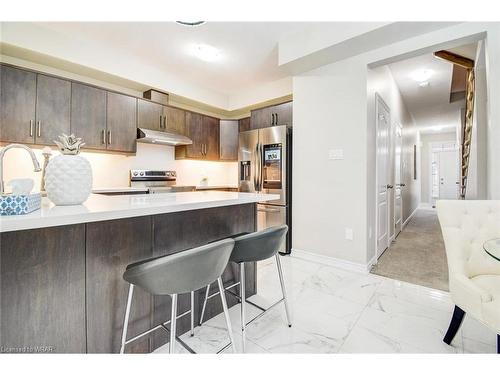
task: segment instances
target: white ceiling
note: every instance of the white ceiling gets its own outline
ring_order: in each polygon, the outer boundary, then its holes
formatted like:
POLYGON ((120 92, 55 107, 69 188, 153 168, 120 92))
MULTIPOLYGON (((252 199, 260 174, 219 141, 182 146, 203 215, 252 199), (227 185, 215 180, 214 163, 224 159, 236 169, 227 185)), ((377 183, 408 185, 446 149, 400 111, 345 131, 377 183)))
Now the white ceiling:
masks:
POLYGON ((38 25, 63 34, 67 37, 106 47, 111 50, 119 51, 121 55, 126 54, 141 58, 148 64, 175 74, 180 78, 220 93, 230 95, 266 82, 275 81, 287 75, 278 68, 278 42, 284 37, 312 27, 318 27, 318 23, 296 22, 274 22, 270 23, 254 22, 209 22, 198 27, 185 27, 174 22, 122 23, 88 23, 78 22, 72 23, 62 22, 60 23, 39 23, 38 25), (189 53, 189 47, 199 43, 208 44, 220 50, 221 60, 209 63, 200 60, 189 53))
POLYGON ((433 133, 446 132, 454 131, 460 122, 460 110, 465 104, 461 101, 453 103, 449 103, 451 82, 453 65, 451 63, 435 58, 431 53, 427 54, 389 64, 389 68, 394 78, 409 112, 410 112, 421 131, 433 133), (416 81, 411 77, 412 73, 421 69, 428 69, 433 71, 433 75, 429 78, 429 85, 426 87, 420 87, 416 81))

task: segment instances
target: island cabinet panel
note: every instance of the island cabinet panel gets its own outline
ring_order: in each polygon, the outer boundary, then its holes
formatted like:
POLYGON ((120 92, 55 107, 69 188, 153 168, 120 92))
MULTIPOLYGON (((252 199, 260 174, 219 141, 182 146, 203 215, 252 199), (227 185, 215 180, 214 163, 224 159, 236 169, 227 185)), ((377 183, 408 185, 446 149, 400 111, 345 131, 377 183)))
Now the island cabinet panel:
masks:
POLYGON ((43 351, 61 353, 81 353, 86 351, 85 313, 85 224, 1 233, 0 237, 0 279, 0 300, 1 306, 0 345, 4 352, 11 351, 15 352, 24 348, 28 352, 43 351))
MULTIPOLYGON (((214 241, 241 233, 255 231, 255 204, 250 204, 238 205, 213 208, 158 215, 153 216, 153 253, 155 257, 179 252, 214 241)), ((154 296, 153 326, 170 319, 171 298, 167 296, 154 296)), ((247 292, 249 296, 256 293, 255 277, 256 269, 255 264, 247 264, 247 292)), ((206 320, 222 312, 222 306, 219 298, 215 297, 209 300, 205 314, 206 320)), ((205 287, 195 292, 194 319, 196 326, 199 321, 204 297, 205 287)), ((229 264, 223 275, 224 285, 230 285, 240 278, 235 264, 229 264)), ((152 351, 168 342, 167 332, 157 331, 153 334, 152 351)), ((178 315, 190 309, 190 294, 179 295, 178 315)), ((177 335, 190 331, 190 319, 188 315, 178 320, 177 335)), ((228 305, 232 306, 237 303, 237 299, 226 293, 228 305)), ((216 282, 210 287, 215 290, 216 282)))
MULTIPOLYGON (((128 264, 152 257, 151 217, 138 217, 133 218, 91 223, 87 223, 86 244, 87 248, 86 261, 87 278, 86 282, 87 336, 87 352, 92 353, 118 353, 120 349, 122 331, 128 293, 129 284, 123 280, 122 276, 128 264)), ((151 295, 137 287, 134 291, 127 334, 129 338, 147 330, 151 327, 151 295)), ((150 337, 146 336, 127 346, 126 352, 150 352, 150 337)))

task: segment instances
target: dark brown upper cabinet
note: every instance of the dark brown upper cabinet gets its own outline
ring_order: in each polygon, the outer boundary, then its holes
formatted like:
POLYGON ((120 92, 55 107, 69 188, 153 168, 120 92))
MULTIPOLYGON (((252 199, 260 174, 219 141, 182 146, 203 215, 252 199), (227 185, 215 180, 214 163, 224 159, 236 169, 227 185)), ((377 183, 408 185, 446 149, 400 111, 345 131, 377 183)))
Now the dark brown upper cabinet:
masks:
POLYGON ((35 137, 35 143, 40 144, 54 145, 54 140, 58 140, 58 136, 62 134, 70 134, 71 96, 71 82, 66 80, 44 75, 38 74, 37 81, 36 116, 35 137))
POLYGON ((126 95, 111 92, 107 92, 106 121, 107 119, 106 144, 106 149, 109 150, 123 152, 136 152, 137 123, 136 121, 137 107, 137 99, 133 97, 126 95))
POLYGON ((185 120, 186 122, 186 130, 185 135, 191 139, 193 143, 190 145, 180 146, 176 146, 175 151, 176 158, 181 158, 179 159, 188 158, 201 159, 203 156, 204 147, 204 143, 202 127, 203 116, 201 114, 190 112, 186 112, 185 120))
POLYGON ((219 119, 192 112, 186 112, 186 130, 185 135, 193 141, 194 144, 182 146, 176 146, 175 154, 177 159, 192 159, 215 160, 219 160, 219 119))
POLYGON ((285 125, 292 125, 292 109, 293 107, 292 102, 288 102, 280 104, 251 111, 250 128, 252 129, 256 129, 274 126, 285 125))
POLYGON ((252 110, 251 113, 250 125, 251 129, 257 129, 261 128, 270 127, 272 123, 271 116, 271 107, 266 107, 260 109, 252 110))
POLYGON ((138 99, 137 111, 137 127, 160 131, 164 129, 164 119, 163 106, 160 104, 148 101, 149 100, 138 99))
POLYGON ((184 110, 173 107, 165 106, 163 109, 163 111, 165 118, 164 120, 166 124, 166 129, 167 131, 183 135, 187 134, 186 133, 186 113, 184 110))
POLYGON ((0 68, 1 83, 0 104, 0 141, 7 142, 17 142, 29 144, 33 144, 35 140, 36 77, 36 73, 26 71, 2 65, 0 68))
POLYGON ((220 148, 219 159, 226 161, 238 161, 239 130, 238 121, 233 121, 221 120, 219 126, 220 126, 219 139, 220 148))
POLYGON ((106 91, 95 87, 73 82, 72 85, 71 110, 71 132, 76 136, 82 138, 85 143, 84 148, 99 149, 106 149, 107 140, 106 127, 106 91))
POLYGON ((203 127, 203 136, 205 144, 204 154, 204 158, 208 160, 219 160, 219 119, 207 116, 203 116, 202 129, 203 127))
POLYGON ((272 123, 272 126, 288 125, 292 125, 292 113, 293 107, 292 102, 289 102, 281 104, 271 107, 271 111, 274 115, 274 123, 272 123))
POLYGON ((251 130, 251 118, 249 117, 241 119, 238 122, 239 128, 239 132, 242 132, 246 131, 251 130))

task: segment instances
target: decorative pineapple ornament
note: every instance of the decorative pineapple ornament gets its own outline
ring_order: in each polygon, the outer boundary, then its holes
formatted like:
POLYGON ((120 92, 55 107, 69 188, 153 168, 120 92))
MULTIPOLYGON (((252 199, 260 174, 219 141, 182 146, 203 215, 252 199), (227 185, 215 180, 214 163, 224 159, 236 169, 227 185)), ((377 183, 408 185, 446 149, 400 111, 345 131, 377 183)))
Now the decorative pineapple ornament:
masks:
POLYGON ((81 138, 78 138, 73 135, 62 134, 59 138, 59 141, 54 141, 60 150, 61 154, 50 159, 46 169, 45 178, 45 190, 49 199, 56 205, 78 205, 82 203, 87 199, 91 192, 92 186, 92 171, 90 163, 84 158, 78 155, 80 153, 80 149, 84 144, 81 138))

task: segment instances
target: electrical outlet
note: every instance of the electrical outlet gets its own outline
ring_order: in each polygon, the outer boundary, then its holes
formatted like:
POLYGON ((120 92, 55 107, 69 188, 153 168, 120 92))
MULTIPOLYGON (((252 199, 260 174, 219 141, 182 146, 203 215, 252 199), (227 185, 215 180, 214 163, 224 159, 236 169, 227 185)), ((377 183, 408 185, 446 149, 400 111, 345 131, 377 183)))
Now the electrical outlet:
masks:
POLYGON ((345 228, 345 239, 347 240, 351 240, 352 242, 353 238, 353 230, 350 228, 345 228))
POLYGON ((328 156, 329 160, 343 160, 344 158, 343 149, 331 149, 330 151, 329 149, 328 156))

